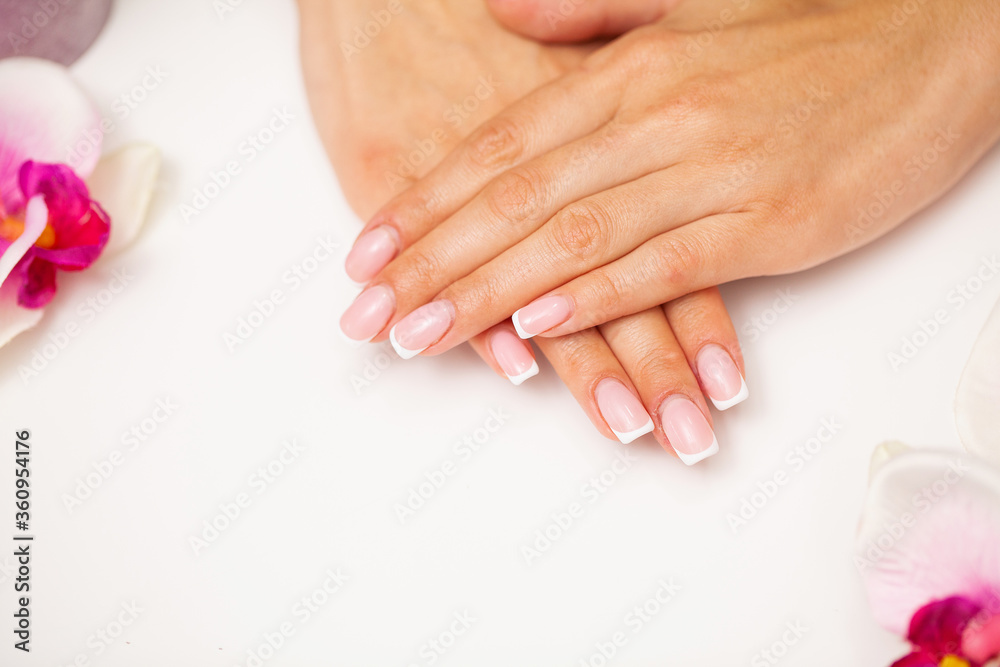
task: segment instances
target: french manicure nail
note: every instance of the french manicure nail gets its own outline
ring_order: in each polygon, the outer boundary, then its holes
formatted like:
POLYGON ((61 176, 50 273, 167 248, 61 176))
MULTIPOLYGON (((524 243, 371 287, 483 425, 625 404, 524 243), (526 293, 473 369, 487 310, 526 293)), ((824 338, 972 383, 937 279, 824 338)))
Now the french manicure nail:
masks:
POLYGON ((572 316, 572 308, 567 298, 560 296, 549 296, 537 300, 514 313, 512 317, 513 324, 520 338, 527 339, 542 333, 562 324, 572 316))
POLYGON ((399 356, 404 359, 410 359, 418 355, 442 338, 454 324, 455 312, 453 304, 446 300, 440 300, 425 305, 411 313, 393 327, 390 332, 390 341, 399 356))
POLYGON ((508 329, 500 329, 491 336, 490 341, 491 350, 498 364, 503 372, 514 385, 519 385, 539 373, 539 367, 529 347, 530 343, 526 343, 508 329))
POLYGON ((385 285, 378 285, 363 291, 342 316, 340 322, 341 331, 351 340, 367 342, 379 333, 388 324, 395 310, 395 299, 393 290, 385 285))
POLYGON ((679 457, 686 465, 691 466, 718 453, 719 447, 715 434, 701 410, 689 399, 683 396, 675 395, 665 400, 661 406, 660 413, 663 430, 669 442, 679 457))
POLYGON ((346 258, 345 264, 346 272, 351 279, 359 283, 367 283, 379 273, 396 255, 399 249, 399 241, 397 232, 390 227, 382 225, 364 234, 358 239, 346 258))
POLYGON ((654 430, 654 423, 638 398, 618 380, 607 378, 600 382, 595 391, 595 397, 603 417, 620 442, 627 444, 654 430))
POLYGON ((746 400, 749 396, 749 390, 736 364, 728 352, 720 346, 715 344, 705 346, 698 354, 696 362, 698 372, 705 389, 716 408, 721 411, 726 410, 746 400))

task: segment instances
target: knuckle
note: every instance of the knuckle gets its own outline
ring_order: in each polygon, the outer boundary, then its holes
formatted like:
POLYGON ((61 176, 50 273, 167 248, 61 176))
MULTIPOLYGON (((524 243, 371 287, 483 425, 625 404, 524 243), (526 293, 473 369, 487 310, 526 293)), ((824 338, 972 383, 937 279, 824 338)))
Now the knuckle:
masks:
POLYGON ((580 262, 590 262, 601 254, 601 250, 609 241, 608 235, 611 228, 610 216, 605 208, 590 202, 579 202, 570 206, 557 216, 553 231, 553 239, 558 251, 580 262))
POLYGON ((687 286, 699 271, 702 264, 702 255, 700 249, 684 238, 668 237, 659 248, 658 259, 661 267, 660 274, 662 279, 668 284, 674 286, 687 286))
POLYGON ((500 177, 487 195, 487 206, 494 217, 502 222, 515 223, 532 219, 536 216, 542 201, 539 184, 541 180, 538 176, 527 170, 514 170, 500 177))
POLYGON ((525 132, 519 124, 509 119, 495 119, 477 131, 470 142, 468 156, 475 167, 482 169, 492 169, 509 166, 515 163, 525 151, 525 132))
POLYGON ((393 284, 396 294, 422 294, 441 281, 445 273, 442 265, 433 255, 429 255, 416 248, 410 247, 400 259, 404 260, 393 266, 391 275, 385 277, 393 284))

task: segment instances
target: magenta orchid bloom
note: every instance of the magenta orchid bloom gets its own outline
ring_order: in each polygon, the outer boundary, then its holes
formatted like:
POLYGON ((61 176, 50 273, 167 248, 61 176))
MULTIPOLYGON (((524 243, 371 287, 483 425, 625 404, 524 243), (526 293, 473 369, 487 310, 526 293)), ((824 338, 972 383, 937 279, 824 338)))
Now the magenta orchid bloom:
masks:
POLYGON ((148 207, 159 166, 157 149, 137 144, 101 160, 101 118, 94 106, 72 79, 67 68, 35 58, 0 59, 0 346, 40 321, 42 310, 55 296, 58 271, 78 271, 89 267, 102 255, 122 249, 136 237, 148 207))
POLYGON ((1000 468, 994 464, 1000 461, 1000 307, 999 303, 976 345, 960 384, 956 404, 956 417, 963 443, 972 456, 959 451, 910 450, 894 442, 879 447, 874 458, 870 489, 859 528, 855 561, 862 575, 876 620, 890 631, 908 639, 912 652, 894 663, 892 667, 980 667, 1000 665, 1000 468))
POLYGON ((19 169, 19 183, 23 201, 27 202, 21 211, 5 198, 0 198, 0 281, 11 281, 18 294, 18 304, 25 308, 37 309, 47 305, 56 292, 56 270, 75 271, 87 268, 98 258, 109 239, 110 223, 107 215, 96 202, 91 201, 86 184, 66 165, 47 165, 28 160, 19 169))

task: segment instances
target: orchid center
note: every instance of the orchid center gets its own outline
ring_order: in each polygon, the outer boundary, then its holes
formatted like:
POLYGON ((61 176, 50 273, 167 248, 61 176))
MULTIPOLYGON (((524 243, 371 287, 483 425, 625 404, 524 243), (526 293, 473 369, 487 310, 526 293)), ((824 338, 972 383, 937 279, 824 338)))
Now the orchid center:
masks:
MULTIPOLYGON (((0 217, 0 238, 4 239, 10 242, 16 241, 24 232, 24 221, 21 217, 11 216, 9 217, 0 217)), ((48 224, 34 245, 43 249, 50 249, 54 247, 56 242, 56 236, 54 228, 48 224)))
POLYGON ((964 659, 954 655, 946 655, 940 663, 940 667, 970 667, 970 663, 964 659))

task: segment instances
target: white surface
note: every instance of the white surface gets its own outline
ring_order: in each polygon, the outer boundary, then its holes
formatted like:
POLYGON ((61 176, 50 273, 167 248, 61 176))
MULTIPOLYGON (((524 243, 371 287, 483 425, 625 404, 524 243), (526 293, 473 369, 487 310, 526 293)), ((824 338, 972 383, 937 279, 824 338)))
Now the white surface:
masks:
MULTIPOLYGON (((918 445, 957 446, 951 403, 962 367, 1000 288, 995 278, 959 310, 948 293, 1000 249, 1000 155, 996 150, 942 203, 889 238, 816 271, 728 286, 724 293, 744 343, 752 399, 715 419, 722 453, 690 470, 646 439, 625 448, 598 436, 546 363, 534 381, 514 388, 464 349, 442 358, 399 361, 386 344, 355 349, 336 335, 337 319, 356 291, 342 271, 343 253, 327 261, 296 290, 282 278, 328 235, 346 247, 359 226, 342 200, 309 118, 298 70, 293 3, 244 3, 221 21, 208 1, 120 1, 108 31, 74 71, 108 115, 114 99, 142 80, 146 67, 161 66, 168 76, 114 131, 106 148, 141 138, 164 148, 165 171, 145 236, 115 261, 66 280, 40 327, 0 352, 0 433, 8 455, 0 457, 0 497, 12 524, 13 432, 30 427, 34 449, 33 653, 16 654, 6 625, 1 664, 123 666, 238 666, 287 620, 295 632, 265 665, 427 665, 420 648, 467 612, 477 619, 435 665, 580 665, 619 631, 628 639, 609 665, 749 665, 796 621, 809 629, 779 665, 884 667, 904 650, 871 621, 850 553, 874 445, 890 437, 918 445), (242 160, 239 145, 285 106, 296 119, 189 225, 178 209, 229 160, 242 160), (894 372, 886 357, 940 308, 951 318, 911 362, 894 372), (223 336, 276 288, 285 295, 271 318, 231 354, 223 336), (208 548, 195 556, 188 540, 241 492, 253 501, 208 548), (779 470, 791 480, 735 535, 726 517, 779 470), (81 506, 69 513, 61 500, 116 449, 124 460, 81 506), (576 503, 583 514, 530 566, 521 548, 576 503), (81 330, 38 375, 24 382, 17 369, 74 322, 81 330), (351 579, 305 622, 292 609, 338 568, 351 579), (455 473, 402 526, 394 507, 444 467, 455 473), (133 452, 121 440, 168 399, 179 407, 133 452), (97 635, 133 600, 143 611, 100 656, 97 635), (670 579, 681 588, 638 633, 626 615, 650 598, 668 598, 670 579), (259 473, 293 439, 303 448, 261 494, 259 473), (801 468, 793 451, 823 430, 824 420, 836 421, 836 435, 801 468), (95 317, 87 305, 123 268, 127 285, 95 317), (505 423, 475 453, 462 439, 483 436, 493 411, 505 423), (780 290, 790 290, 795 303, 773 320, 767 315, 780 290), (615 481, 599 493, 591 483, 602 475, 615 481)), ((2 557, 0 616, 12 625, 11 556, 2 557)))

